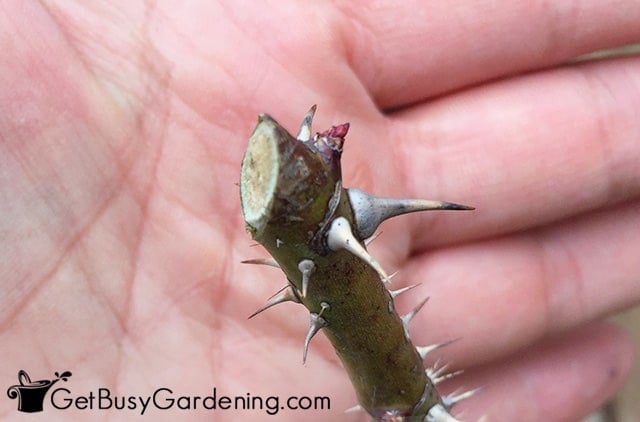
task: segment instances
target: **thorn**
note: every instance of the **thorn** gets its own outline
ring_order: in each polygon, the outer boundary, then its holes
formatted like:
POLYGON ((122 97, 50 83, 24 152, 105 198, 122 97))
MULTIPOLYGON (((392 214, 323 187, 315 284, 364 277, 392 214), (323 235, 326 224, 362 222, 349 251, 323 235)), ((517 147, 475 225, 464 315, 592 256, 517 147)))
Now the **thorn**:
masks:
POLYGON ((444 381, 455 377, 464 373, 464 370, 460 370, 452 372, 431 379, 434 385, 438 385, 440 383, 444 381))
POLYGON ((359 405, 355 405, 355 406, 349 408, 345 410, 345 413, 352 413, 364 411, 364 409, 363 407, 359 405))
POLYGON ((350 204, 355 216, 356 226, 356 235, 361 239, 365 239, 371 237, 379 225, 385 220, 398 215, 414 212, 433 210, 473 210, 474 208, 469 206, 448 202, 417 199, 387 198, 370 195, 356 188, 349 188, 347 191, 350 204))
POLYGON ((334 251, 341 249, 345 249, 371 266, 379 275, 384 282, 388 281, 389 278, 380 265, 364 248, 354 236, 351 231, 351 227, 347 219, 343 217, 337 217, 332 223, 327 235, 327 240, 329 248, 334 251))
POLYGON ((304 344, 303 357, 303 366, 306 362, 306 358, 310 341, 315 334, 322 328, 328 324, 325 319, 314 313, 310 313, 310 326, 306 336, 304 344))
POLYGON ((455 393, 451 395, 442 397, 442 401, 444 405, 447 409, 451 409, 455 405, 461 401, 469 398, 480 392, 486 388, 482 386, 466 392, 456 395, 455 393))
POLYGON ((374 234, 369 238, 365 240, 364 241, 365 246, 367 246, 367 247, 382 234, 382 231, 381 231, 374 234))
POLYGON ((270 258, 265 258, 263 259, 254 259, 244 260, 240 262, 243 264, 249 264, 262 265, 271 266, 277 268, 281 268, 278 264, 274 259, 270 258))
POLYGON ((276 239, 276 248, 280 248, 281 245, 285 243, 281 240, 282 239, 276 238, 276 239))
POLYGON ((307 113, 303 119, 301 123, 299 131, 296 137, 299 140, 303 142, 309 141, 311 137, 311 132, 312 122, 317 106, 314 104, 307 113))
MULTIPOLYGON (((392 298, 394 298, 403 293, 416 287, 420 285, 420 283, 412 285, 406 287, 395 290, 389 290, 389 294, 390 294, 392 298)), ((394 275, 390 276, 393 277, 393 276, 394 275)))
POLYGON ((280 303, 290 301, 298 303, 301 303, 299 299, 295 293, 291 285, 287 285, 281 289, 269 299, 265 305, 256 311, 247 318, 250 319, 269 308, 280 303))
POLYGON ((432 380, 438 377, 443 374, 446 370, 448 366, 448 364, 443 364, 445 365, 440 366, 442 359, 438 358, 432 367, 425 370, 425 374, 432 380))
POLYGON ((438 367, 442 359, 438 359, 432 368, 426 368, 425 373, 430 379, 433 384, 436 385, 448 379, 452 378, 461 374, 465 371, 462 370, 454 371, 453 372, 444 374, 444 373, 449 366, 449 364, 445 364, 440 367, 438 367))
POLYGON ((326 327, 329 323, 322 317, 322 313, 331 307, 325 302, 321 302, 322 310, 318 313, 310 313, 310 326, 306 336, 304 344, 303 357, 303 366, 306 362, 306 358, 310 341, 313 337, 321 328, 326 327))
POLYGON ((411 311, 405 315, 401 317, 402 322, 406 337, 410 339, 409 332, 409 324, 411 321, 426 303, 429 299, 429 297, 427 297, 417 306, 411 311))
POLYGON ((435 350, 448 345, 460 339, 458 338, 456 339, 450 340, 443 342, 430 345, 426 346, 423 346, 415 347, 423 360, 426 356, 428 354, 435 350))
POLYGON ((303 259, 305 260, 300 261, 298 265, 299 270, 302 274, 302 296, 306 298, 309 281, 311 273, 315 270, 315 265, 313 261, 308 259, 303 259))
POLYGON ((459 420, 450 415, 444 407, 440 404, 436 404, 430 408, 428 413, 425 419, 426 422, 459 422, 459 420))
POLYGON ((385 278, 383 281, 386 283, 390 283, 393 278, 399 273, 399 270, 398 270, 389 275, 386 280, 385 278))

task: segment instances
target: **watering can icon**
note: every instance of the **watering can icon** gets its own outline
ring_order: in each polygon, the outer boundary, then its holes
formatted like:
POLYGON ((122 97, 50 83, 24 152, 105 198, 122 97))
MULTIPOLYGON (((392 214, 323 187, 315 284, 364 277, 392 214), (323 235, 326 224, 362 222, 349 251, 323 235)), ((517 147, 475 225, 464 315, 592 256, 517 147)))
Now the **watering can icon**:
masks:
POLYGON ((44 380, 32 381, 26 371, 20 370, 18 373, 18 379, 19 383, 8 388, 7 395, 12 399, 18 398, 18 411, 31 413, 36 412, 41 412, 43 409, 43 404, 46 394, 51 387, 60 380, 66 381, 72 375, 70 371, 65 371, 60 374, 55 372, 56 379, 50 380, 44 380))

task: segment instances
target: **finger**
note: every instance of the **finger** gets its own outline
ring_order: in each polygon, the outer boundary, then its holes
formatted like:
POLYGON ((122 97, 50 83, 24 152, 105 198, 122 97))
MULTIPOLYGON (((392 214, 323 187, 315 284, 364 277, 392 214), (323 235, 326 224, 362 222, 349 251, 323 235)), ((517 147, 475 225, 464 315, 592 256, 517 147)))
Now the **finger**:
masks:
MULTIPOLYGON (((457 338, 464 339, 450 347, 456 361, 486 361, 526 346, 549 333, 558 333, 640 302, 640 262, 637 252, 640 248, 640 201, 613 210, 583 217, 573 221, 503 239, 494 240, 422 254, 411 260, 404 272, 403 283, 412 284, 421 282, 431 299, 428 306, 414 318, 416 328, 411 337, 421 345, 457 338)), ((398 309, 409 309, 412 303, 402 302, 397 305, 398 309)))
POLYGON ((376 7, 367 7, 343 1, 336 7, 347 18, 343 30, 348 47, 350 64, 381 108, 396 108, 403 105, 418 102, 432 96, 505 75, 548 66, 587 52, 640 40, 640 3, 629 1, 589 1, 577 3, 568 1, 542 2, 535 4, 520 2, 424 2, 418 1, 403 2, 402 8, 393 2, 376 3, 376 7))
MULTIPOLYGON (((412 231, 414 249, 423 249, 434 244, 479 238, 532 227, 601 207, 605 207, 640 195, 640 119, 637 112, 640 102, 640 57, 563 69, 500 83, 398 115, 392 124, 390 139, 397 140, 389 148, 376 153, 396 163, 395 174, 401 174, 387 189, 403 186, 403 196, 425 197, 464 203, 477 207, 473 214, 461 216, 457 213, 423 213, 410 216, 404 220, 421 229, 412 231)), ((389 178, 380 181, 383 186, 389 178)))
POLYGON ((597 323, 549 340, 538 346, 521 352, 503 362, 474 371, 465 379, 455 381, 459 385, 461 381, 467 387, 480 385, 487 386, 477 397, 461 403, 455 410, 454 414, 461 414, 465 420, 479 420, 484 415, 488 421, 575 421, 599 407, 621 387, 633 364, 633 349, 628 335, 618 328, 602 323, 597 323))

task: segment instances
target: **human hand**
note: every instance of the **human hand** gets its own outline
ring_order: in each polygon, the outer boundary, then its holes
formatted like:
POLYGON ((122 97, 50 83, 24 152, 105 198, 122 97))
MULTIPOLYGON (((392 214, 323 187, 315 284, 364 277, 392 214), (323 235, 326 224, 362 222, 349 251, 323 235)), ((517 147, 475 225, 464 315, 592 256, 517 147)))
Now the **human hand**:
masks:
MULTIPOLYGON (((238 261, 263 255, 243 230, 237 183, 241 158, 258 112, 267 112, 294 132, 308 106, 317 102, 316 131, 347 120, 352 124, 343 155, 344 183, 380 195, 450 200, 476 206, 474 213, 432 213, 402 217, 385 223, 371 250, 389 272, 400 270, 393 287, 422 283, 409 297, 399 297, 397 308, 408 311, 427 294, 432 299, 411 325, 412 338, 417 345, 462 338, 440 353, 454 368, 470 369, 442 388, 489 386, 483 393, 454 409, 468 420, 575 420, 600 404, 621 385, 632 361, 629 341, 618 329, 597 320, 639 301, 640 178, 639 57, 564 66, 568 59, 590 51, 640 40, 640 8, 632 2, 573 5, 563 1, 539 6, 515 2, 488 4, 415 3, 366 5, 277 2, 268 6, 113 2, 84 5, 15 3, 2 8, 1 145, 2 325, 3 386, 15 384, 15 373, 23 367, 38 379, 68 368, 74 374, 65 386, 75 398, 103 387, 120 396, 148 395, 163 386, 180 395, 226 395, 331 397, 331 410, 281 410, 277 420, 364 420, 366 416, 342 412, 356 402, 352 389, 326 339, 315 337, 306 366, 300 364, 308 314, 303 308, 283 304, 247 322, 246 317, 286 282, 277 270, 242 266, 238 261)), ((264 410, 181 410, 146 409, 153 419, 271 419, 264 410)), ((116 419, 142 410, 56 410, 44 404, 49 420, 100 416, 116 419)), ((16 415, 15 401, 4 400, 0 413, 5 419, 16 415)))

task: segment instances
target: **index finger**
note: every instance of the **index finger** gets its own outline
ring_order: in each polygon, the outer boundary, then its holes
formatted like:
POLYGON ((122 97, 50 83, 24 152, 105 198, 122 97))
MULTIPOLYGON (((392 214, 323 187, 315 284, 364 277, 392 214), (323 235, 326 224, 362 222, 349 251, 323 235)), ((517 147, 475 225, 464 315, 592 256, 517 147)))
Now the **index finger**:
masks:
POLYGON ((551 2, 428 2, 413 0, 402 3, 401 7, 395 2, 379 2, 363 4, 351 2, 338 2, 335 7, 347 18, 343 28, 345 41, 348 47, 350 65, 381 109, 396 108, 460 88, 503 76, 557 64, 575 56, 596 50, 638 41, 640 37, 640 3, 631 1, 590 1, 576 2, 564 0, 551 2))
POLYGON ((385 151, 393 150, 395 173, 403 176, 394 184, 403 186, 402 195, 459 202, 477 207, 472 215, 462 218, 457 214, 420 214, 407 217, 419 230, 412 230, 413 247, 419 249, 432 245, 480 238, 533 227, 637 197, 640 193, 640 121, 637 110, 640 103, 640 58, 629 58, 605 62, 591 63, 528 76, 483 87, 394 115, 389 136, 394 142, 385 151))

